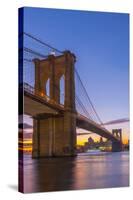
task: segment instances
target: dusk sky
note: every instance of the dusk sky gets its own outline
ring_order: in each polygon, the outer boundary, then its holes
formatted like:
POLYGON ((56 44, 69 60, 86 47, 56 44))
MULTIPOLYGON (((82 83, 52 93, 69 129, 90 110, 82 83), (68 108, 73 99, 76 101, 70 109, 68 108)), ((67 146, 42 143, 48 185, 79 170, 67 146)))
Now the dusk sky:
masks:
MULTIPOLYGON (((47 43, 63 51, 67 49, 73 52, 77 56, 76 68, 95 107, 103 122, 123 118, 129 117, 129 14, 111 13, 100 12, 78 11, 32 8, 25 8, 24 13, 24 31, 32 34, 47 43)), ((125 131, 125 136, 129 132, 128 123, 117 126, 118 127, 122 127, 125 131)))

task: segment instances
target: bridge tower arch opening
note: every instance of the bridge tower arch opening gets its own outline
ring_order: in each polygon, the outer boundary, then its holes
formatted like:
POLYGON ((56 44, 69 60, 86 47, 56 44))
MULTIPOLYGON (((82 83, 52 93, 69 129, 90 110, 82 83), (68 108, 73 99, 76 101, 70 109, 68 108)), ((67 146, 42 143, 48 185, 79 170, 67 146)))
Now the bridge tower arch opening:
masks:
MULTIPOLYGON (((58 56, 53 55, 49 55, 47 59, 42 60, 34 59, 35 71, 35 93, 39 92, 40 94, 46 87, 47 82, 49 78, 49 93, 50 101, 57 106, 57 112, 55 113, 44 113, 38 114, 34 116, 33 125, 33 149, 32 154, 33 158, 45 157, 50 156, 72 156, 76 155, 76 119, 75 96, 75 85, 74 70, 74 66, 76 59, 75 55, 69 51, 65 51, 62 55, 58 56), (58 110, 61 102, 61 92, 65 93, 64 94, 64 104, 63 111, 58 110), (62 87, 60 81, 64 81, 64 88, 60 88, 62 87)), ((47 91, 46 88, 45 91, 45 95, 47 91)))
POLYGON ((65 95, 65 78, 63 74, 60 79, 60 104, 63 104, 64 106, 64 102, 65 98, 64 99, 65 95))
POLYGON ((47 81, 45 85, 44 83, 44 90, 47 90, 46 91, 46 95, 49 96, 50 96, 50 79, 49 77, 47 81), (45 88, 46 88, 47 89, 45 89, 45 88))

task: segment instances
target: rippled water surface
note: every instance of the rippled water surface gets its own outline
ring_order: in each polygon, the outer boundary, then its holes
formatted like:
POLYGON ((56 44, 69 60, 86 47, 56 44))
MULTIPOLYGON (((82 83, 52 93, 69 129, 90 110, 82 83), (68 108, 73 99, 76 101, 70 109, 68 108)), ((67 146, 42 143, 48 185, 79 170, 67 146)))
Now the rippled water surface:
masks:
POLYGON ((51 158, 37 159, 33 159, 28 155, 24 157, 24 192, 39 192, 54 191, 82 189, 106 188, 111 187, 123 187, 129 185, 129 152, 111 153, 94 152, 92 153, 79 154, 77 157, 61 158, 51 158))

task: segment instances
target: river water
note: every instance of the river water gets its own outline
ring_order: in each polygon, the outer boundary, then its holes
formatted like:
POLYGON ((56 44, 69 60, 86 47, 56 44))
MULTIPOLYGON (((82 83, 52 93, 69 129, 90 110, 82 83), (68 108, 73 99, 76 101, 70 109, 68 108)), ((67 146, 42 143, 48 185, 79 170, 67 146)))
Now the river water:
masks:
POLYGON ((92 189, 98 188, 102 188, 121 187, 129 186, 129 153, 127 152, 110 153, 100 152, 93 152, 89 153, 84 153, 80 154, 76 157, 60 158, 50 158, 32 159, 30 155, 24 155, 24 192, 28 193, 35 192, 59 191, 66 190, 92 189))

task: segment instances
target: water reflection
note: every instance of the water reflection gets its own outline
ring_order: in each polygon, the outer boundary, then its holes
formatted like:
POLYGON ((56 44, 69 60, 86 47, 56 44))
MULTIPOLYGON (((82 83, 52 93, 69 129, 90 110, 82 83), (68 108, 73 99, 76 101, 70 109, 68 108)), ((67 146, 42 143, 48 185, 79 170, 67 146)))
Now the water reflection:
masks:
MULTIPOLYGON (((75 170, 75 182, 74 189, 79 189, 98 188, 117 187, 128 186, 129 182, 129 171, 128 154, 126 153, 109 153, 111 154, 107 154, 98 156, 90 156, 88 160, 87 158, 85 164, 77 163, 75 170), (125 155, 123 160, 123 154, 125 155)), ((79 160, 82 158, 78 158, 79 160)))
POLYGON ((114 187, 129 186, 129 156, 127 152, 122 152, 120 153, 100 153, 96 155, 90 155, 86 154, 78 155, 77 157, 61 158, 53 158, 47 159, 49 158, 33 160, 28 155, 24 159, 24 191, 29 193, 30 192, 58 191, 65 190, 81 189, 100 188, 114 187))

